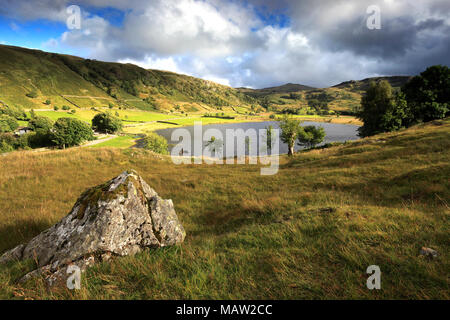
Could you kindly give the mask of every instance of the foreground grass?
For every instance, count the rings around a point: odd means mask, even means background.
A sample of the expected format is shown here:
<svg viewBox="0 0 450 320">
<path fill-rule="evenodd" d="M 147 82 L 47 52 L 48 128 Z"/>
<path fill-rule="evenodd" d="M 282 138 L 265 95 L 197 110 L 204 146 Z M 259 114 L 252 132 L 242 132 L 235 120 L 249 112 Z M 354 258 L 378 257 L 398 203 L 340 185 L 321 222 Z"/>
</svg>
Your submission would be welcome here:
<svg viewBox="0 0 450 320">
<path fill-rule="evenodd" d="M 87 188 L 101 183 L 130 168 L 136 169 L 162 197 L 173 199 L 177 213 L 187 232 L 186 241 L 179 247 L 148 251 L 95 266 L 83 275 L 82 289 L 73 293 L 63 288 L 48 290 L 39 278 L 20 286 L 14 281 L 33 267 L 33 262 L 22 262 L 0 267 L 0 298 L 67 299 L 257 299 L 350 298 L 377 299 L 388 298 L 449 299 L 449 233 L 450 165 L 450 121 L 432 123 L 396 133 L 381 135 L 336 147 L 299 154 L 292 159 L 282 158 L 279 174 L 272 176 L 261 176 L 257 165 L 174 165 L 168 160 L 159 160 L 143 150 L 95 149 L 88 148 L 36 153 L 16 152 L 0 158 L 0 253 L 30 239 L 59 220 L 68 213 L 80 193 Z M 366 288 L 366 268 L 373 264 L 380 266 L 382 273 L 382 289 L 371 291 Z M 440 252 L 437 260 L 427 260 L 419 256 L 421 246 L 428 246 Z"/>
</svg>

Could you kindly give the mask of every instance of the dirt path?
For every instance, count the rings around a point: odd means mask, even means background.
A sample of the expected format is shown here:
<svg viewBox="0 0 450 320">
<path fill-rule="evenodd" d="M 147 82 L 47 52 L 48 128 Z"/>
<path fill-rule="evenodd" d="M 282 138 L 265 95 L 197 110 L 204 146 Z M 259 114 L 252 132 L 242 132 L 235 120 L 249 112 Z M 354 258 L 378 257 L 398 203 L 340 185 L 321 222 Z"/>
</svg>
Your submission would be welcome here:
<svg viewBox="0 0 450 320">
<path fill-rule="evenodd" d="M 97 99 L 114 100 L 113 98 L 105 97 L 88 96 L 69 95 L 61 95 L 62 97 L 77 98 L 86 98 Z"/>
</svg>

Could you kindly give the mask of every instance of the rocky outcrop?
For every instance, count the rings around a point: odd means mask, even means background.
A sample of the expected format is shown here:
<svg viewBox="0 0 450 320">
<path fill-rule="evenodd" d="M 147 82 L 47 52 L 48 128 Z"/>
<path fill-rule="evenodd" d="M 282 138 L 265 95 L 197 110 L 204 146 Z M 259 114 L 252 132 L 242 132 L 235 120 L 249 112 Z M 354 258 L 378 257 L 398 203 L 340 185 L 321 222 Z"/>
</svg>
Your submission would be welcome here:
<svg viewBox="0 0 450 320">
<path fill-rule="evenodd" d="M 20 245 L 0 256 L 0 264 L 13 260 L 33 259 L 38 263 L 38 269 L 25 276 L 25 280 L 34 275 L 42 274 L 51 282 L 64 277 L 68 266 L 75 264 L 82 270 L 98 261 L 103 261 L 115 256 L 121 256 L 132 255 L 146 248 L 155 248 L 180 244 L 185 239 L 185 232 L 176 215 L 172 201 L 163 199 L 134 171 L 126 171 L 105 184 L 89 189 L 80 196 L 70 213 L 58 223 L 34 238 L 27 244 Z"/>
</svg>

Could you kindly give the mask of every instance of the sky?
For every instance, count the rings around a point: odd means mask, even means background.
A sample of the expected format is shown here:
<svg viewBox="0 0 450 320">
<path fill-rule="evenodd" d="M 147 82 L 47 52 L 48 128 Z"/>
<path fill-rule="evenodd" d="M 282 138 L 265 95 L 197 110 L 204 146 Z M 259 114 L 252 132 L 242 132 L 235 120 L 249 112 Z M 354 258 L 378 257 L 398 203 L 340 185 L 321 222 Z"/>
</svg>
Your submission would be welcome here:
<svg viewBox="0 0 450 320">
<path fill-rule="evenodd" d="M 80 56 L 85 58 L 135 64 L 148 69 L 161 69 L 190 75 L 236 87 L 262 88 L 289 83 L 296 83 L 318 87 L 327 87 L 345 81 L 385 75 L 416 75 L 435 63 L 450 66 L 450 0 L 247 0 L 243 1 L 225 0 L 39 0 L 0 0 L 0 43 Z M 73 9 L 73 5 L 80 9 L 80 16 Z"/>
</svg>

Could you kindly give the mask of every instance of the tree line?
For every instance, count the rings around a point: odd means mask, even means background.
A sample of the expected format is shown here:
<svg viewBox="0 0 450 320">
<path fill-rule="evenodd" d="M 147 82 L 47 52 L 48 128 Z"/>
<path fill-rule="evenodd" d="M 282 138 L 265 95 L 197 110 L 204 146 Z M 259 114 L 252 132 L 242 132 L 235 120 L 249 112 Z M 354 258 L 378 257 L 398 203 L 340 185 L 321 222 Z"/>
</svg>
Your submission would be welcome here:
<svg viewBox="0 0 450 320">
<path fill-rule="evenodd" d="M 399 90 L 395 91 L 387 81 L 383 80 L 377 83 L 372 81 L 369 87 L 365 94 L 362 98 L 360 107 L 357 111 L 357 117 L 362 120 L 364 124 L 359 129 L 360 136 L 365 137 L 384 132 L 388 132 L 406 128 L 419 123 L 446 118 L 449 114 L 450 90 L 450 70 L 447 66 L 437 65 L 428 68 L 419 75 L 414 77 L 410 80 Z"/>
<path fill-rule="evenodd" d="M 16 135 L 13 133 L 19 126 L 16 119 L 8 115 L 4 114 L 0 116 L 0 152 L 6 152 L 21 149 L 45 147 L 50 147 L 65 148 L 79 145 L 84 142 L 94 140 L 94 131 L 105 133 L 114 133 L 119 131 L 123 128 L 122 120 L 108 112 L 103 112 L 95 115 L 90 124 L 75 118 L 64 117 L 57 119 L 55 123 L 49 117 L 38 116 L 32 111 L 28 126 L 33 132 L 20 135 Z"/>
</svg>

